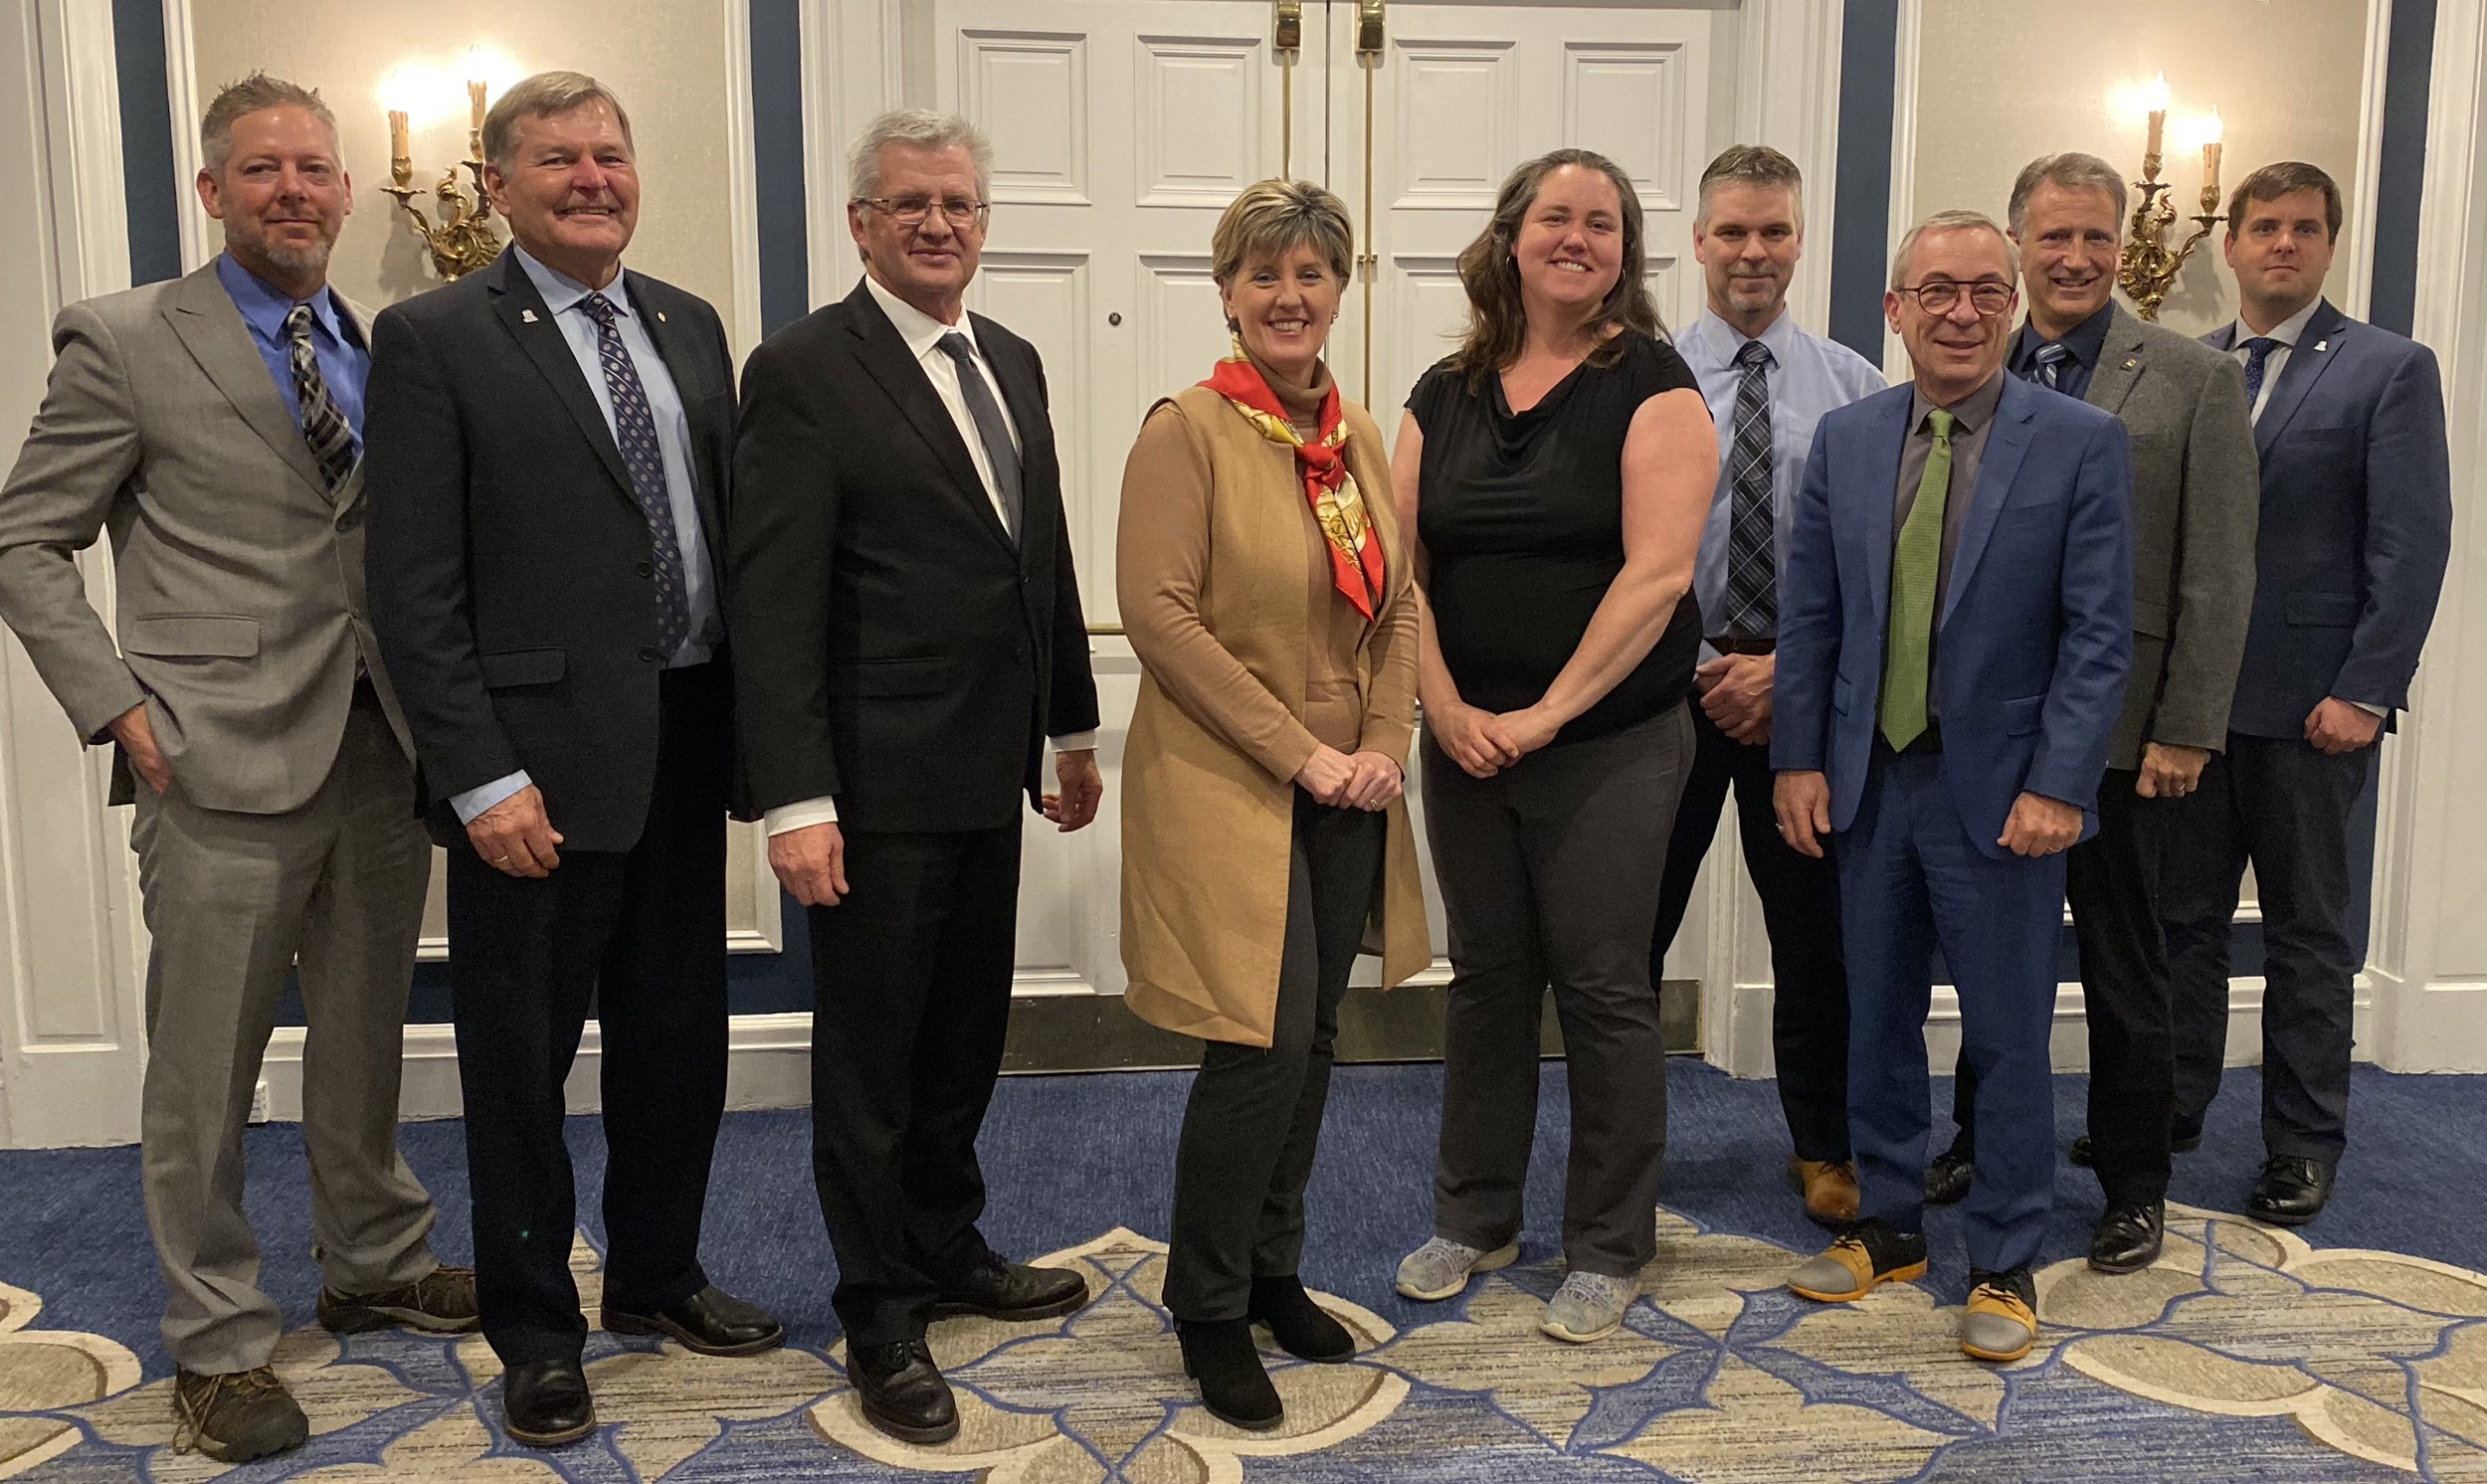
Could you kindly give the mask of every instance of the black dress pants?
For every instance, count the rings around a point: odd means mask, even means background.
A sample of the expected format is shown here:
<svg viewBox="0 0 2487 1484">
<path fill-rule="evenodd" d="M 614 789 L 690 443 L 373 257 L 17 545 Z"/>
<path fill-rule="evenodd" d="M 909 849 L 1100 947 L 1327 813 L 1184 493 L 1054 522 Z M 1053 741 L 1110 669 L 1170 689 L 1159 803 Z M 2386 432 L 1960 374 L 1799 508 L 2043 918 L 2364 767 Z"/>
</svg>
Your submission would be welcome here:
<svg viewBox="0 0 2487 1484">
<path fill-rule="evenodd" d="M 1323 806 L 1299 789 L 1295 798 L 1287 907 L 1271 1043 L 1267 1048 L 1211 1040 L 1192 1086 L 1178 1149 L 1170 1247 L 1163 1292 L 1168 1311 L 1183 1321 L 1215 1321 L 1244 1317 L 1252 1278 L 1295 1275 L 1304 1239 L 1303 1194 L 1312 1169 L 1329 1086 L 1337 1018 L 1379 882 L 1386 842 L 1384 814 Z"/>
<path fill-rule="evenodd" d="M 2066 889 L 2074 920 L 2091 1059 L 2087 1117 L 2096 1172 L 2109 1206 L 2164 1201 L 2171 1173 L 2170 1138 L 2175 1072 L 2169 961 L 2159 918 L 2162 865 L 2171 814 L 2183 800 L 2143 798 L 2136 793 L 2137 770 L 2108 769 L 2101 780 L 2097 803 L 2100 830 L 2068 852 Z M 1953 1150 L 1973 1160 L 1975 1075 L 1964 1058 L 1957 1068 L 1954 1115 L 1961 1131 Z"/>
<path fill-rule="evenodd" d="M 2376 748 L 2329 756 L 2299 738 L 2266 738 L 2230 732 L 2226 754 L 2212 759 L 2196 794 L 2177 802 L 2170 828 L 2161 911 L 2169 945 L 2175 1013 L 2177 1113 L 2200 1118 L 2217 1090 L 2226 1039 L 2230 934 L 2243 871 L 2249 860 L 2256 874 L 2264 944 L 2262 1127 L 2267 1153 L 2337 1163 L 2345 1147 L 2353 1037 L 2354 978 L 2359 967 L 2351 942 L 2350 817 L 2375 765 Z"/>
<path fill-rule="evenodd" d="M 726 665 L 714 662 L 663 673 L 658 770 L 648 818 L 640 840 L 627 852 L 563 851 L 560 865 L 543 878 L 512 877 L 484 863 L 471 846 L 449 850 L 448 887 L 452 987 L 472 1189 L 476 1262 L 483 1332 L 504 1365 L 578 1358 L 587 1332 L 569 1265 L 577 1209 L 562 1091 L 592 1006 L 600 1024 L 604 1131 L 609 1152 L 603 1206 L 608 1240 L 604 1297 L 614 1306 L 643 1313 L 678 1302 L 708 1285 L 696 1255 L 713 1149 L 724 1101 L 727 1059 L 724 869 L 730 755 Z"/>
<path fill-rule="evenodd" d="M 1832 1163 L 1850 1158 L 1846 1111 L 1849 999 L 1841 955 L 1836 867 L 1828 855 L 1808 857 L 1788 845 L 1777 830 L 1768 744 L 1742 744 L 1728 737 L 1696 704 L 1689 705 L 1696 749 L 1669 842 L 1650 952 L 1651 983 L 1663 983 L 1663 960 L 1681 926 L 1700 866 L 1715 835 L 1719 812 L 1731 785 L 1748 873 L 1760 898 L 1772 955 L 1774 988 L 1773 1034 L 1778 1090 L 1798 1158 Z"/>
<path fill-rule="evenodd" d="M 935 1298 L 993 1256 L 977 1227 L 986 1196 L 975 1146 L 1002 1062 L 1011 1001 L 1021 854 L 1021 825 L 950 833 L 845 833 L 846 869 L 853 890 L 837 905 L 809 909 L 817 990 L 813 1043 L 814 1167 L 817 1191 L 840 1270 L 833 1302 L 852 1346 L 883 1344 L 923 1336 Z"/>
</svg>

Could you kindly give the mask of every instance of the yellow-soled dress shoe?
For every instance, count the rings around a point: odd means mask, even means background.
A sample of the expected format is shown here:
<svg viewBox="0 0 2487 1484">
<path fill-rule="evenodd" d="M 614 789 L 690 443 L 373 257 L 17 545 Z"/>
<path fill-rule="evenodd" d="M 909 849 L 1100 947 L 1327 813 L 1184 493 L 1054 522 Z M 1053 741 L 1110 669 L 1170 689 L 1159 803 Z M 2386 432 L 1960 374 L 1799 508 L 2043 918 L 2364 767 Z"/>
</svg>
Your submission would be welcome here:
<svg viewBox="0 0 2487 1484">
<path fill-rule="evenodd" d="M 2027 1267 L 2020 1267 L 2002 1272 L 1972 1272 L 1973 1287 L 1961 1323 L 1961 1349 L 1971 1358 L 1991 1362 L 2014 1362 L 2026 1356 L 2032 1348 L 2037 1333 L 2032 1276 Z"/>
<path fill-rule="evenodd" d="M 1923 1233 L 1897 1233 L 1877 1217 L 1856 1222 L 1825 1251 L 1803 1265 L 1788 1279 L 1788 1287 L 1802 1297 L 1821 1302 L 1844 1302 L 1860 1298 L 1883 1282 L 1913 1280 L 1927 1273 L 1927 1241 Z"/>
</svg>

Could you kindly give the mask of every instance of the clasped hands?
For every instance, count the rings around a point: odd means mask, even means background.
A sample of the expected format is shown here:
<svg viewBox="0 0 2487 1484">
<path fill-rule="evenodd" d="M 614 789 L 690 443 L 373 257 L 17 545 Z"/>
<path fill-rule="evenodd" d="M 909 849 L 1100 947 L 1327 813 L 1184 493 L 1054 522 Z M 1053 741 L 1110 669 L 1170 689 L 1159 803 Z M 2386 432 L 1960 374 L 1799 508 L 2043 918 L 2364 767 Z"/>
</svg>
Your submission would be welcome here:
<svg viewBox="0 0 2487 1484">
<path fill-rule="evenodd" d="M 1534 707 L 1499 714 L 1452 699 L 1437 703 L 1429 702 L 1426 707 L 1427 723 L 1437 745 L 1465 772 L 1478 779 L 1488 779 L 1551 742 L 1561 726 Z"/>
<path fill-rule="evenodd" d="M 852 890 L 846 870 L 844 839 L 840 826 L 833 821 L 769 835 L 768 856 L 771 868 L 786 890 L 805 906 L 837 906 Z M 1063 834 L 1082 829 L 1094 820 L 1104 791 L 1093 748 L 1055 752 L 1055 769 L 1060 792 L 1042 795 L 1042 814 Z"/>
<path fill-rule="evenodd" d="M 1778 773 L 1774 787 L 1774 808 L 1782 837 L 1792 848 L 1809 857 L 1821 858 L 1831 826 L 1827 776 L 1819 771 L 1790 771 Z M 2080 807 L 2025 790 L 2017 796 L 1998 843 L 2025 858 L 2049 855 L 2068 848 L 2079 839 L 2083 819 Z"/>
<path fill-rule="evenodd" d="M 1348 808 L 1371 812 L 1383 810 L 1402 796 L 1405 779 L 1400 765 L 1384 754 L 1367 750 L 1349 754 L 1317 742 L 1315 751 L 1293 778 L 1294 783 L 1321 804 L 1334 808 Z"/>
</svg>

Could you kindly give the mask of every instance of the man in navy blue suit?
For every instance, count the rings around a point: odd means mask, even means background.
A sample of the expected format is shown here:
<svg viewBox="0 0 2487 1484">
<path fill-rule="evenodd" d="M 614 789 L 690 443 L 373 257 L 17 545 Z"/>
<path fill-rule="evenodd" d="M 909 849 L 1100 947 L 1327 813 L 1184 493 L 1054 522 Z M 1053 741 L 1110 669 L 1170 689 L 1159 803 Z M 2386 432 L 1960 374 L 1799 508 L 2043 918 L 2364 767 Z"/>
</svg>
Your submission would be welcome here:
<svg viewBox="0 0 2487 1484">
<path fill-rule="evenodd" d="M 2444 414 L 2436 359 L 2424 345 L 2344 315 L 2321 295 L 2343 215 L 2339 188 L 2321 168 L 2291 161 L 2253 171 L 2231 196 L 2224 252 L 2239 283 L 2240 317 L 2204 339 L 2242 362 L 2261 471 L 2257 583 L 2225 749 L 2172 821 L 2161 907 L 2172 973 L 2177 1054 L 2177 1120 L 2198 1126 L 2218 1085 L 2227 1022 L 2228 939 L 2245 863 L 2255 867 L 2265 948 L 2262 1126 L 2267 1160 L 2247 1206 L 2256 1218 L 2292 1225 L 2312 1219 L 2328 1202 L 2346 1134 L 2356 957 L 2351 949 L 2349 821 L 2392 712 L 2404 707 L 2448 560 L 2452 509 Z"/>
<path fill-rule="evenodd" d="M 1923 1178 L 1930 1112 L 1924 1030 L 1938 946 L 1958 986 L 1966 1059 L 1978 1076 L 1979 1162 L 1966 1208 L 1972 1290 L 1960 1342 L 1972 1358 L 2009 1362 L 2026 1354 L 2037 1331 L 2031 1268 L 2050 1208 L 2053 1158 L 2049 1045 L 2067 848 L 2096 832 L 2095 803 L 2131 657 L 2132 498 L 2127 437 L 2116 417 L 2003 373 L 2016 301 L 2017 252 L 1997 224 L 1978 213 L 1942 212 L 1910 231 L 1895 258 L 1884 309 L 1912 359 L 1914 382 L 1827 414 L 1820 420 L 1796 512 L 1780 618 L 1775 802 L 1780 830 L 1806 855 L 1834 845 L 1850 993 L 1849 1118 L 1861 1185 L 1860 1220 L 1788 1280 L 1802 1297 L 1840 1302 L 1927 1271 Z"/>
</svg>

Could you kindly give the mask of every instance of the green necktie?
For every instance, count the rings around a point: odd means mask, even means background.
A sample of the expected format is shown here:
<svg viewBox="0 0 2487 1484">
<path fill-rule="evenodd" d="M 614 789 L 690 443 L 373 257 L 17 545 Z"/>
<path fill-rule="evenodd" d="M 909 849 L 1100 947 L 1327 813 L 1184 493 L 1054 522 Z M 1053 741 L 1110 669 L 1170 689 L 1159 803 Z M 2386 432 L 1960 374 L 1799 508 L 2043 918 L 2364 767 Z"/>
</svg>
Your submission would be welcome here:
<svg viewBox="0 0 2487 1484">
<path fill-rule="evenodd" d="M 1942 539 L 1952 464 L 1951 436 L 1956 419 L 1950 411 L 1935 409 L 1927 417 L 1934 436 L 1915 498 L 1897 539 L 1892 566 L 1889 627 L 1879 717 L 1882 732 L 1894 751 L 1904 750 L 1926 731 L 1930 649 L 1940 576 Z"/>
</svg>

